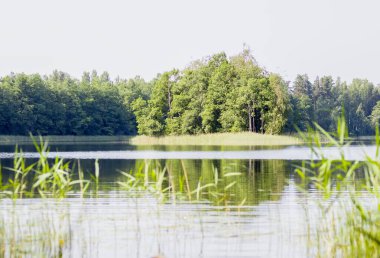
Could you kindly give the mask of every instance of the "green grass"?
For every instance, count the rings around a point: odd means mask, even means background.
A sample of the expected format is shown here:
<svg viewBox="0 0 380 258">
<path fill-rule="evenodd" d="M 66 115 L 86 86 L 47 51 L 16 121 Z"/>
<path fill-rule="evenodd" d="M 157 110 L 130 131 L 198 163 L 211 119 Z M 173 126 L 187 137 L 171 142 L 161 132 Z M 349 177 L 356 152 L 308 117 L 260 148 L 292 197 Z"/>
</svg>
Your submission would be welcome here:
<svg viewBox="0 0 380 258">
<path fill-rule="evenodd" d="M 245 132 L 240 133 L 222 133 L 208 134 L 194 135 L 172 136 L 153 137 L 151 136 L 135 136 L 130 139 L 130 143 L 133 145 L 214 145 L 247 146 L 254 146 L 277 145 L 288 145 L 299 144 L 304 143 L 299 138 L 291 136 L 269 135 Z"/>
</svg>

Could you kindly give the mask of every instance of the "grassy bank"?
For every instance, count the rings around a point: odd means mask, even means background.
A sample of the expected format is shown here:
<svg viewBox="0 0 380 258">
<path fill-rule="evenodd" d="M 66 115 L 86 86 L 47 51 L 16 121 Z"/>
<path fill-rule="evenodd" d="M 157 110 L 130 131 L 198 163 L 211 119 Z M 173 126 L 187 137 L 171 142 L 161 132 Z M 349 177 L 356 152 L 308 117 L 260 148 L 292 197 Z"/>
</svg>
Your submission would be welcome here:
<svg viewBox="0 0 380 258">
<path fill-rule="evenodd" d="M 290 145 L 303 143 L 300 139 L 296 137 L 276 135 L 266 135 L 254 133 L 245 132 L 243 133 L 220 133 L 212 134 L 194 135 L 172 136 L 155 137 L 145 136 L 135 136 L 130 139 L 130 143 L 133 145 L 232 145 L 251 146 L 274 145 Z"/>
<path fill-rule="evenodd" d="M 214 145 L 245 146 L 285 145 L 299 144 L 303 142 L 299 138 L 292 136 L 270 135 L 244 132 L 242 133 L 220 133 L 196 135 L 168 136 L 157 137 L 147 136 L 74 136 L 70 135 L 58 136 L 43 136 L 44 141 L 51 143 L 110 143 L 114 142 L 121 143 L 128 143 L 134 145 L 206 145 L 210 146 Z M 27 136 L 18 136 L 0 135 L 0 144 L 25 144 L 32 143 L 31 137 Z"/>
</svg>

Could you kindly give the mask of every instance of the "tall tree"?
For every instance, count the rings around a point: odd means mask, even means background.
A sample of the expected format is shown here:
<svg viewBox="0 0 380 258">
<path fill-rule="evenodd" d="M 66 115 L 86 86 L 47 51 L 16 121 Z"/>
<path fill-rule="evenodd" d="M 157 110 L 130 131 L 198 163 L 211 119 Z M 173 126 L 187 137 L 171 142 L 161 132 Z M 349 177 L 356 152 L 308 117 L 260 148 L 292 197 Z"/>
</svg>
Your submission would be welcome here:
<svg viewBox="0 0 380 258">
<path fill-rule="evenodd" d="M 292 94 L 294 98 L 293 103 L 293 121 L 294 125 L 292 126 L 296 126 L 301 130 L 306 130 L 308 126 L 312 124 L 313 118 L 313 90 L 312 85 L 308 78 L 306 74 L 302 75 L 297 75 L 297 76 L 293 83 Z"/>
<path fill-rule="evenodd" d="M 314 118 L 317 123 L 321 126 L 327 130 L 331 130 L 334 124 L 331 116 L 331 112 L 333 108 L 334 101 L 332 91 L 334 84 L 334 82 L 331 76 L 324 76 L 321 78 L 317 78 L 313 86 L 314 100 L 314 114 L 315 114 Z"/>
</svg>

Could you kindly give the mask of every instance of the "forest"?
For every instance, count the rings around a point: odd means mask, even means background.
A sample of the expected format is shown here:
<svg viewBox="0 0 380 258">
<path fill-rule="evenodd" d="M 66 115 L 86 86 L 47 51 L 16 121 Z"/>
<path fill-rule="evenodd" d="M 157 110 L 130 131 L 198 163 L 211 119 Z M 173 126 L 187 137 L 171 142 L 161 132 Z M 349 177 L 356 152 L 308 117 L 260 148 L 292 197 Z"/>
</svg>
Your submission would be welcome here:
<svg viewBox="0 0 380 258">
<path fill-rule="evenodd" d="M 36 74 L 10 74 L 0 78 L 0 135 L 28 135 L 28 133 L 46 135 L 134 135 L 138 134 L 159 136 L 168 135 L 199 134 L 221 132 L 238 132 L 247 131 L 270 134 L 293 133 L 298 128 L 303 131 L 315 122 L 328 130 L 333 130 L 336 120 L 344 110 L 349 131 L 354 136 L 372 134 L 380 116 L 380 86 L 372 83 L 365 79 L 355 79 L 349 83 L 327 76 L 317 77 L 312 82 L 306 74 L 298 75 L 292 83 L 287 82 L 278 74 L 269 72 L 258 64 L 249 49 L 245 49 L 237 55 L 229 57 L 223 52 L 194 61 L 182 70 L 176 69 L 158 74 L 153 80 L 147 81 L 140 77 L 129 79 L 118 78 L 111 80 L 107 71 L 99 75 L 96 71 L 84 72 L 80 80 L 60 71 L 54 71 L 51 75 L 43 76 Z"/>
</svg>

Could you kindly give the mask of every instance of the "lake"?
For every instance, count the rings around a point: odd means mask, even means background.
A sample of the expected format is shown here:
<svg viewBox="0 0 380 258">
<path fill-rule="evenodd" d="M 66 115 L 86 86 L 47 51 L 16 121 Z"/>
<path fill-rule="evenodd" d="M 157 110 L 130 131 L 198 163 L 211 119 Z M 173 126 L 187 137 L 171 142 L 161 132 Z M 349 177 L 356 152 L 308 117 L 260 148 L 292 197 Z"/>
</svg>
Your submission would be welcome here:
<svg viewBox="0 0 380 258">
<path fill-rule="evenodd" d="M 316 234 L 318 218 L 322 215 L 316 206 L 321 197 L 313 188 L 307 194 L 297 190 L 298 177 L 293 170 L 312 155 L 307 147 L 297 146 L 280 147 L 172 146 L 133 146 L 123 143 L 108 142 L 96 143 L 85 142 L 81 143 L 50 144 L 50 157 L 62 157 L 83 170 L 87 176 L 94 173 L 96 158 L 100 168 L 99 190 L 94 195 L 90 189 L 87 198 L 80 198 L 79 194 L 70 194 L 68 198 L 60 199 L 25 198 L 14 202 L 10 199 L 0 199 L 0 257 L 12 257 L 22 254 L 28 256 L 95 257 L 307 257 L 315 255 L 315 247 L 310 242 Z M 127 179 L 121 172 L 140 171 L 142 175 L 147 167 L 156 174 L 163 170 L 167 172 L 176 190 L 177 197 L 167 199 L 153 191 L 136 193 L 123 189 L 122 184 Z M 5 168 L 12 166 L 15 147 L 11 144 L 1 145 L 0 157 L 3 168 L 3 182 L 11 173 Z M 375 146 L 351 146 L 345 150 L 346 157 L 353 159 L 363 159 L 363 152 L 374 156 Z M 19 145 L 30 162 L 34 161 L 38 156 L 31 144 Z M 335 148 L 325 148 L 323 153 L 334 156 L 339 154 Z M 211 191 L 207 185 L 215 182 L 217 191 Z M 191 197 L 187 199 L 186 188 Z"/>
</svg>

